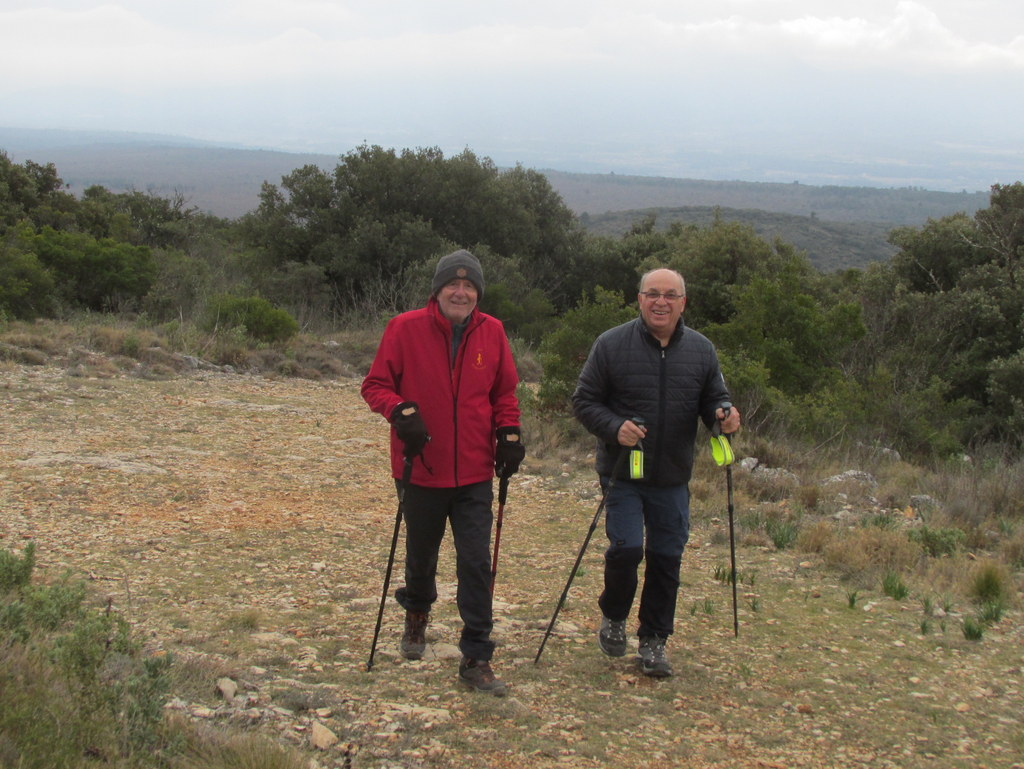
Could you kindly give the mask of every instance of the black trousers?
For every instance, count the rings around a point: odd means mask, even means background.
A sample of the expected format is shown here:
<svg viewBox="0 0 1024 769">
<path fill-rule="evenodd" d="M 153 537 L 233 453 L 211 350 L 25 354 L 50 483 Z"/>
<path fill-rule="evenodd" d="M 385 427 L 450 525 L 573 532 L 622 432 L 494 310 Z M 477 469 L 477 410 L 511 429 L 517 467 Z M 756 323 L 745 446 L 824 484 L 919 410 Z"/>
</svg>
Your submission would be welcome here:
<svg viewBox="0 0 1024 769">
<path fill-rule="evenodd" d="M 639 611 L 638 637 L 658 636 L 667 638 L 673 631 L 682 555 L 689 536 L 689 491 L 687 486 L 654 487 L 623 480 L 606 493 L 606 531 L 610 543 L 605 553 L 604 589 L 598 601 L 605 617 L 619 621 L 628 619 L 638 586 L 638 571 L 641 561 L 646 561 Z M 607 489 L 608 479 L 601 477 L 602 487 Z"/>
<path fill-rule="evenodd" d="M 403 508 L 406 531 L 405 585 L 397 590 L 395 596 L 400 605 L 407 610 L 429 612 L 437 598 L 436 581 L 439 551 L 449 520 L 451 527 L 456 555 L 457 605 L 463 624 L 459 647 L 465 656 L 480 660 L 491 660 L 495 646 L 490 637 L 493 626 L 492 599 L 490 590 L 491 570 L 490 542 L 492 523 L 493 488 L 489 481 L 461 487 L 440 489 L 409 485 L 405 492 Z"/>
</svg>

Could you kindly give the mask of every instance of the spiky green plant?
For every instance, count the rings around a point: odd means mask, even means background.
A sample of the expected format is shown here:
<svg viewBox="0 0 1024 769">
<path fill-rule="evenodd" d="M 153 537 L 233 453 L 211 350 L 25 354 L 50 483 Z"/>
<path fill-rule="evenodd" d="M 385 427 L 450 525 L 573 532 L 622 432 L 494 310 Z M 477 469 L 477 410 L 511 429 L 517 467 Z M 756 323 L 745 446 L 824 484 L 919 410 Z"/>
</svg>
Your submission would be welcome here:
<svg viewBox="0 0 1024 769">
<path fill-rule="evenodd" d="M 978 641 L 982 640 L 984 633 L 984 629 L 983 625 L 972 617 L 965 617 L 962 624 L 962 631 L 965 639 L 972 641 Z"/>
<path fill-rule="evenodd" d="M 882 585 L 884 593 L 896 600 L 904 600 L 910 592 L 900 575 L 894 571 L 890 571 L 885 574 Z"/>
</svg>

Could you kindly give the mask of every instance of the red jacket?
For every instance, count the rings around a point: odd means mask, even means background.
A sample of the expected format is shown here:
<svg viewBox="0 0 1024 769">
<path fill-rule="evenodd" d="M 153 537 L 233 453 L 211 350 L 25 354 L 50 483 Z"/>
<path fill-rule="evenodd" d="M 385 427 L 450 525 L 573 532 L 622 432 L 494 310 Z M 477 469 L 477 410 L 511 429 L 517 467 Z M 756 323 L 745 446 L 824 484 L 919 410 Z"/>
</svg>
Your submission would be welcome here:
<svg viewBox="0 0 1024 769">
<path fill-rule="evenodd" d="M 432 297 L 426 307 L 400 314 L 388 323 L 370 370 L 362 384 L 361 393 L 371 410 L 389 419 L 398 403 L 416 401 L 430 436 L 421 458 L 414 461 L 411 482 L 419 486 L 449 488 L 490 480 L 494 475 L 496 428 L 520 425 L 520 413 L 515 393 L 519 378 L 502 322 L 474 308 L 462 337 L 454 363 L 451 357 L 452 325 L 442 314 L 436 299 Z M 393 477 L 401 478 L 404 465 L 403 444 L 391 430 L 391 460 Z"/>
</svg>

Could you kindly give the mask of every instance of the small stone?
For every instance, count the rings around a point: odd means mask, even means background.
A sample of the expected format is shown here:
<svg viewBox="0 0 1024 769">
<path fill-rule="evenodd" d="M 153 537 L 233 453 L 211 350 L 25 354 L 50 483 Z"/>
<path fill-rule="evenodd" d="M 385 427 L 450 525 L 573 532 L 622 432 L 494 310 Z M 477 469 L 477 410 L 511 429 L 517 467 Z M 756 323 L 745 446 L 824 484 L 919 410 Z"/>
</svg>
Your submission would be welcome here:
<svg viewBox="0 0 1024 769">
<path fill-rule="evenodd" d="M 237 694 L 238 686 L 236 682 L 229 678 L 224 677 L 217 680 L 217 688 L 220 692 L 222 696 L 226 701 L 231 702 Z"/>
<path fill-rule="evenodd" d="M 313 746 L 320 750 L 327 750 L 340 740 L 335 733 L 318 721 L 313 722 L 310 737 L 310 741 Z"/>
</svg>

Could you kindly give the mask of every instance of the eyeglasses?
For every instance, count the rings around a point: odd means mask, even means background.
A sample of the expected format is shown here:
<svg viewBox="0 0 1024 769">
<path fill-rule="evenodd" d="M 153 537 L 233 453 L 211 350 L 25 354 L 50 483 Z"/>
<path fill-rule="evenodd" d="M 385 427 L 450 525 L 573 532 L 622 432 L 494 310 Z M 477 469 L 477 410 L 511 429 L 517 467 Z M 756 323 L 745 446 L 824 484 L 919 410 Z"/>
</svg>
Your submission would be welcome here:
<svg viewBox="0 0 1024 769">
<path fill-rule="evenodd" d="M 685 295 L 682 295 L 675 292 L 667 292 L 663 293 L 652 290 L 650 291 L 642 292 L 641 296 L 650 301 L 656 301 L 663 298 L 666 302 L 673 303 L 685 298 Z"/>
</svg>

